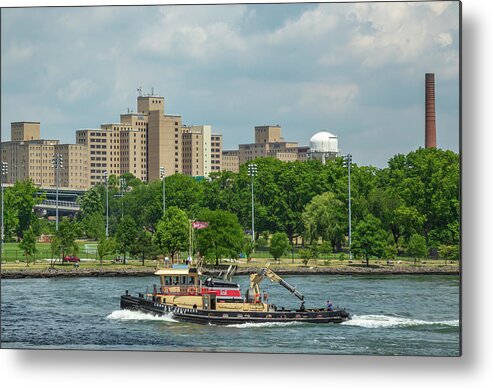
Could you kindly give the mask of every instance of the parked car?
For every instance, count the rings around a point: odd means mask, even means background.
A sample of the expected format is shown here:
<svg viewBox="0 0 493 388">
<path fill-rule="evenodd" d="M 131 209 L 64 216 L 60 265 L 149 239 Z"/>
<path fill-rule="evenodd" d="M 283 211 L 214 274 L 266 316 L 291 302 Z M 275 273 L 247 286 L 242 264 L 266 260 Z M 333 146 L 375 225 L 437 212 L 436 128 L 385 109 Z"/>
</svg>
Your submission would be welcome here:
<svg viewBox="0 0 493 388">
<path fill-rule="evenodd" d="M 78 257 L 74 256 L 66 256 L 63 258 L 63 262 L 69 262 L 76 263 L 80 262 L 80 259 Z"/>
</svg>

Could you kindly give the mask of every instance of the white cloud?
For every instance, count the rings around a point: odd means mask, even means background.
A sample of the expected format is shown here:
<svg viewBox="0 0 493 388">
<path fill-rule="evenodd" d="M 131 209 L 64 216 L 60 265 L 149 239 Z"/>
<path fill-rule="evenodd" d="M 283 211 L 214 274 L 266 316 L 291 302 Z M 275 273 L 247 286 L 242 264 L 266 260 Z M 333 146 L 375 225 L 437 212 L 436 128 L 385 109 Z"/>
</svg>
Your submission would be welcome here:
<svg viewBox="0 0 493 388">
<path fill-rule="evenodd" d="M 377 69 L 400 64 L 412 67 L 428 62 L 435 62 L 441 54 L 441 50 L 446 50 L 453 42 L 453 33 L 458 33 L 458 14 L 450 7 L 450 3 L 434 2 L 430 3 L 375 3 L 355 4 L 348 14 L 348 20 L 357 20 L 352 28 L 351 37 L 348 44 L 347 55 L 359 61 L 364 69 Z"/>
<path fill-rule="evenodd" d="M 283 26 L 272 33 L 267 38 L 270 43 L 288 43 L 293 40 L 302 40 L 310 38 L 320 37 L 337 27 L 338 21 L 338 15 L 331 11 L 331 8 L 319 6 L 317 8 L 306 11 L 297 19 L 293 20 L 288 20 Z"/>
<path fill-rule="evenodd" d="M 96 86 L 94 82 L 90 80 L 86 79 L 77 79 L 71 81 L 67 87 L 59 89 L 57 92 L 57 95 L 60 100 L 64 100 L 68 102 L 74 102 L 88 97 L 96 91 Z"/>
<path fill-rule="evenodd" d="M 248 14 L 244 6 L 228 7 L 222 9 L 223 12 L 217 12 L 214 7 L 164 7 L 159 9 L 156 22 L 149 27 L 141 30 L 136 44 L 139 51 L 158 55 L 166 57 L 181 58 L 185 60 L 192 59 L 207 60 L 222 57 L 225 53 L 240 52 L 244 47 L 244 43 L 235 26 L 241 18 Z"/>
<path fill-rule="evenodd" d="M 451 45 L 453 41 L 452 35 L 449 33 L 440 33 L 436 36 L 435 40 L 440 46 L 445 47 Z"/>
<path fill-rule="evenodd" d="M 23 42 L 23 43 L 14 42 L 7 50 L 4 57 L 4 65 L 14 65 L 17 63 L 22 63 L 29 60 L 33 57 L 34 52 L 34 48 L 32 44 Z"/>
<path fill-rule="evenodd" d="M 350 105 L 358 95 L 359 89 L 357 85 L 353 83 L 347 84 L 308 83 L 301 86 L 299 104 L 301 107 L 319 111 L 326 113 L 333 113 L 348 108 Z"/>
<path fill-rule="evenodd" d="M 423 5 L 429 7 L 436 16 L 443 14 L 447 8 L 451 5 L 451 2 L 445 1 L 437 1 L 433 2 L 423 2 Z"/>
</svg>

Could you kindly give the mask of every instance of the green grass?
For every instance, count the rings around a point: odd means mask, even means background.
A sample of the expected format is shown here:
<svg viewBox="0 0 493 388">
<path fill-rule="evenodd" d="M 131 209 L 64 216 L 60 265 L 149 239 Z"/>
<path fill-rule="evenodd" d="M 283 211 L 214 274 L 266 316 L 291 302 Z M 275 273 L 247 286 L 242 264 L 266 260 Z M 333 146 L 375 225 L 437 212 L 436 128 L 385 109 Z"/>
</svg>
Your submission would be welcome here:
<svg viewBox="0 0 493 388">
<path fill-rule="evenodd" d="M 24 261 L 25 259 L 23 251 L 19 248 L 18 243 L 4 243 L 2 254 L 2 261 Z M 36 243 L 36 249 L 37 251 L 35 255 L 36 260 L 52 259 L 51 247 L 49 243 Z M 97 254 L 89 254 L 85 253 L 85 244 L 98 244 L 94 242 L 79 242 L 79 252 L 78 256 L 82 258 L 86 258 L 93 259 L 97 258 Z"/>
<path fill-rule="evenodd" d="M 241 266 L 262 266 L 269 262 L 274 266 L 281 266 L 288 267 L 293 266 L 297 267 L 304 266 L 304 264 L 296 252 L 286 254 L 279 262 L 275 262 L 267 251 L 258 251 L 253 254 L 251 262 L 247 262 L 246 257 L 235 261 L 224 260 L 220 263 L 224 265 L 233 264 Z M 350 263 L 347 254 L 344 254 L 344 260 L 340 260 L 341 254 L 322 255 L 316 260 L 310 260 L 307 265 L 309 267 L 313 266 L 328 267 L 346 267 L 366 265 L 366 261 L 353 259 Z M 21 249 L 20 250 L 17 243 L 5 243 L 2 255 L 2 262 L 6 262 L 13 265 L 26 266 L 26 260 Z M 82 259 L 92 259 L 88 261 L 83 260 L 80 264 L 81 267 L 100 267 L 100 262 L 96 254 L 91 254 L 85 253 L 85 244 L 98 244 L 92 241 L 79 241 L 79 257 Z M 50 243 L 36 243 L 37 251 L 34 259 L 38 262 L 40 266 L 49 265 L 49 261 L 52 257 Z M 416 261 L 418 266 L 441 266 L 445 265 L 445 260 L 441 259 L 424 259 Z M 392 261 L 394 266 L 414 266 L 414 258 L 408 257 L 399 257 Z M 119 255 L 115 253 L 103 260 L 103 266 L 112 266 L 113 269 L 123 265 L 112 261 Z M 369 265 L 376 266 L 387 266 L 386 259 L 371 259 Z M 127 266 L 141 266 L 141 261 L 137 259 L 127 258 Z M 146 260 L 146 265 L 153 266 L 157 264 L 157 260 Z M 451 261 L 447 260 L 447 265 L 458 265 L 458 261 Z M 71 263 L 60 264 L 60 266 L 71 267 Z M 182 252 L 182 258 L 186 257 L 188 253 Z M 32 256 L 29 260 L 32 266 L 33 260 Z M 420 264 L 423 262 L 427 264 Z"/>
</svg>

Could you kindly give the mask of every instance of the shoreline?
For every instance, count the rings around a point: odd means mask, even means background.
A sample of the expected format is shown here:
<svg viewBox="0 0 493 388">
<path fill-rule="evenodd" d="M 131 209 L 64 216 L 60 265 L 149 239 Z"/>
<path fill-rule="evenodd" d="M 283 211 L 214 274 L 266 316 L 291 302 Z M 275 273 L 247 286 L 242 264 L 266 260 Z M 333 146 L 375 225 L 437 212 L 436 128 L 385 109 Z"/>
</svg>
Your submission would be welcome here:
<svg viewBox="0 0 493 388">
<path fill-rule="evenodd" d="M 299 267 L 294 268 L 286 267 L 272 267 L 278 275 L 460 275 L 460 268 L 456 266 L 426 267 L 408 267 L 400 266 L 378 267 L 355 266 L 353 267 Z M 55 278 L 106 277 L 117 277 L 132 276 L 134 277 L 153 276 L 156 269 L 152 269 L 148 267 L 142 268 L 135 267 L 131 268 L 97 269 L 99 268 L 76 268 L 72 267 L 64 269 L 55 268 L 37 269 L 28 269 L 2 270 L 0 274 L 1 279 L 47 278 Z M 202 268 L 202 275 L 217 275 L 228 268 L 220 268 L 211 266 Z M 247 267 L 239 268 L 234 275 L 248 275 L 262 267 Z"/>
</svg>

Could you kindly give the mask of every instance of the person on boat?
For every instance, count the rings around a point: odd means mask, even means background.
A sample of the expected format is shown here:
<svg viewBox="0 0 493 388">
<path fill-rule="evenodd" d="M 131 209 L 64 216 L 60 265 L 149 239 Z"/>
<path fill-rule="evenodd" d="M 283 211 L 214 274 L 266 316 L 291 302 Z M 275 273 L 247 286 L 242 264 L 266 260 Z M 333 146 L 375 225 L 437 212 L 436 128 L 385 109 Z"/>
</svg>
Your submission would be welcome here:
<svg viewBox="0 0 493 388">
<path fill-rule="evenodd" d="M 327 300 L 327 309 L 328 311 L 332 311 L 333 310 L 333 306 L 331 301 L 329 300 Z"/>
<path fill-rule="evenodd" d="M 266 303 L 267 305 L 268 301 L 268 296 L 267 292 L 264 291 L 263 294 L 263 299 L 264 303 Z"/>
<path fill-rule="evenodd" d="M 166 255 L 164 259 L 165 266 L 168 267 L 169 263 L 169 257 Z"/>
</svg>

